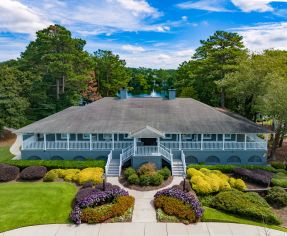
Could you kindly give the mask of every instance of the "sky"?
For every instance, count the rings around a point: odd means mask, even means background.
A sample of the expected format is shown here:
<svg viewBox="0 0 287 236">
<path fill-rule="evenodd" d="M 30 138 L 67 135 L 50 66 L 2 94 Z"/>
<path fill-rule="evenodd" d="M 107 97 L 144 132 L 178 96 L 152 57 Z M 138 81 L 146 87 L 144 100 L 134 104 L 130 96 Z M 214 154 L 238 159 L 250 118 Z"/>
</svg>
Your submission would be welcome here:
<svg viewBox="0 0 287 236">
<path fill-rule="evenodd" d="M 73 37 L 85 39 L 87 43 L 85 49 L 91 53 L 98 49 L 111 50 L 127 62 L 127 66 L 134 67 L 164 68 L 175 69 L 183 62 L 190 59 L 195 50 L 200 44 L 200 40 L 206 39 L 217 30 L 236 32 L 243 36 L 245 45 L 250 51 L 259 53 L 266 49 L 272 48 L 277 49 L 287 49 L 287 0 L 189 0 L 75 0 L 0 0 L 0 61 L 18 58 L 30 41 L 35 39 L 35 32 L 53 24 L 59 24 L 64 26 L 72 32 Z"/>
</svg>

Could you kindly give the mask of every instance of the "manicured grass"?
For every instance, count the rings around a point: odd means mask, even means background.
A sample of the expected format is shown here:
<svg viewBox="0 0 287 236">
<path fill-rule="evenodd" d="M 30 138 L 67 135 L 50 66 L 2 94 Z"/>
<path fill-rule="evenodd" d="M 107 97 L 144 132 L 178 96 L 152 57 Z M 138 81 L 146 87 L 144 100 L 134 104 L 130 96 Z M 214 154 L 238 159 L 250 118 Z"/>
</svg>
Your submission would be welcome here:
<svg viewBox="0 0 287 236">
<path fill-rule="evenodd" d="M 14 156 L 10 153 L 9 148 L 10 150 L 10 146 L 3 146 L 5 147 L 0 147 L 0 162 L 11 160 Z"/>
<path fill-rule="evenodd" d="M 204 207 L 204 213 L 202 221 L 207 222 L 224 222 L 235 223 L 244 224 L 255 225 L 259 226 L 273 229 L 282 231 L 287 232 L 287 228 L 282 227 L 273 225 L 267 225 L 253 221 L 249 220 L 243 218 L 228 214 L 218 210 L 212 208 L 206 207 Z"/>
<path fill-rule="evenodd" d="M 71 211 L 71 204 L 77 190 L 73 184 L 65 183 L 42 183 L 8 183 L 0 184 L 0 232 L 31 225 L 59 223 L 69 223 L 69 214 Z"/>
</svg>

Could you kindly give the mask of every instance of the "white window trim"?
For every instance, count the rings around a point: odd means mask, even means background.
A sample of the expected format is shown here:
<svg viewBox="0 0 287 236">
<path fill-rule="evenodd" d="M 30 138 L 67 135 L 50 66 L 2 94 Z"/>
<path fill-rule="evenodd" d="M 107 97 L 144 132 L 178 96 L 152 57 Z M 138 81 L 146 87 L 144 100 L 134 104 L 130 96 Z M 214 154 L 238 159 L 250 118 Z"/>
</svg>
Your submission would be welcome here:
<svg viewBox="0 0 287 236">
<path fill-rule="evenodd" d="M 112 134 L 103 134 L 103 139 L 106 140 L 112 140 Z"/>
<path fill-rule="evenodd" d="M 61 133 L 61 139 L 67 139 L 68 138 L 68 134 L 66 133 Z"/>
<path fill-rule="evenodd" d="M 211 140 L 212 138 L 212 134 L 203 134 L 203 139 Z"/>
<path fill-rule="evenodd" d="M 90 139 L 90 134 L 88 133 L 83 133 L 83 139 L 88 140 Z"/>
</svg>

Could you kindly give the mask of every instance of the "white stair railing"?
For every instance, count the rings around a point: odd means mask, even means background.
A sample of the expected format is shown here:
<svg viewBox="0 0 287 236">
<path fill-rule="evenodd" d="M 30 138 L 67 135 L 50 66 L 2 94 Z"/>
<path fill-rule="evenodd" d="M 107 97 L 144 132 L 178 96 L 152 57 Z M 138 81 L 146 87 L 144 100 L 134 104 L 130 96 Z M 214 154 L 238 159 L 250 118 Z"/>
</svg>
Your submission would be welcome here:
<svg viewBox="0 0 287 236">
<path fill-rule="evenodd" d="M 112 159 L 112 151 L 111 151 L 108 156 L 108 157 L 105 167 L 105 174 L 107 175 L 108 174 L 108 170 L 110 165 L 110 163 Z"/>
</svg>

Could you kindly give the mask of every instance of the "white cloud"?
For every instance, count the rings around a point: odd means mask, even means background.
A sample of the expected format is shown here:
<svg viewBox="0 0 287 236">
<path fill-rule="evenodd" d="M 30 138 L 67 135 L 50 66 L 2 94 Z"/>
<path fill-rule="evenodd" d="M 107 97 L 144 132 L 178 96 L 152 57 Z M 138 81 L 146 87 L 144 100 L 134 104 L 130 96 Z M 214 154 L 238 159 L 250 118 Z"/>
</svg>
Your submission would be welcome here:
<svg viewBox="0 0 287 236">
<path fill-rule="evenodd" d="M 231 0 L 233 4 L 239 8 L 243 11 L 246 12 L 256 11 L 261 12 L 273 11 L 274 10 L 270 4 L 270 3 L 275 2 L 287 2 L 287 0 Z"/>
<path fill-rule="evenodd" d="M 283 50 L 287 50 L 287 22 L 283 22 L 279 23 L 271 23 L 259 24 L 255 26 L 249 27 L 245 27 L 234 29 L 232 30 L 236 31 L 244 37 L 244 42 L 247 47 L 253 51 L 261 51 L 265 49 L 270 49 L 270 48 Z"/>
<path fill-rule="evenodd" d="M 35 11 L 31 8 L 25 5 L 18 1 L 12 0 L 0 0 L 0 13 L 1 17 L 0 24 L 0 31 L 8 32 L 25 33 L 32 34 L 36 31 L 43 28 L 48 26 L 52 22 L 48 20 L 44 16 Z"/>
<path fill-rule="evenodd" d="M 182 9 L 193 9 L 204 10 L 214 12 L 226 12 L 230 11 L 223 6 L 224 0 L 199 0 L 197 1 L 188 1 L 177 4 L 177 8 L 178 7 Z"/>
<path fill-rule="evenodd" d="M 123 50 L 133 53 L 144 52 L 145 50 L 143 47 L 130 45 L 123 45 L 122 48 Z"/>
</svg>

